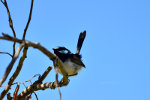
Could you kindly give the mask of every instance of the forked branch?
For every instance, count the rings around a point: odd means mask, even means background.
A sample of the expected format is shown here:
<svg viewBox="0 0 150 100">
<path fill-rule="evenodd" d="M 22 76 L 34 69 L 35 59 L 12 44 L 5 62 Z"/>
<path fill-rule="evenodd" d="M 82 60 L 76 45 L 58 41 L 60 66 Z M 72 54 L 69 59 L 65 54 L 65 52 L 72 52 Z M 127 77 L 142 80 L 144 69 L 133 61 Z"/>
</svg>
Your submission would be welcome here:
<svg viewBox="0 0 150 100">
<path fill-rule="evenodd" d="M 49 87 L 55 87 L 56 89 L 57 86 L 62 87 L 60 86 L 64 86 L 64 84 L 68 84 L 68 77 L 63 68 L 61 60 L 55 55 L 52 53 L 47 49 L 38 43 L 25 40 L 21 40 L 16 38 L 14 38 L 6 34 L 3 34 L 3 37 L 0 36 L 0 39 L 11 41 L 14 41 L 18 43 L 25 43 L 26 45 L 26 46 L 35 48 L 39 50 L 43 53 L 48 57 L 50 57 L 48 58 L 54 62 L 56 61 L 56 62 L 59 67 L 61 72 L 62 72 L 63 76 L 63 82 L 61 81 L 62 82 L 58 82 L 58 86 L 54 81 L 54 83 L 50 83 L 49 82 L 49 86 L 51 84 L 52 86 Z M 41 84 L 42 85 L 37 85 L 39 86 L 43 85 Z M 56 85 L 53 86 L 53 84 L 54 84 Z M 34 88 L 34 85 L 33 86 Z"/>
<path fill-rule="evenodd" d="M 23 42 L 18 48 L 14 56 L 8 66 L 3 77 L 0 81 L 0 87 L 2 85 L 8 76 L 11 70 L 19 55 L 22 48 L 23 48 L 24 44 Z"/>
<path fill-rule="evenodd" d="M 14 81 L 19 74 L 19 72 L 20 72 L 24 61 L 26 57 L 27 51 L 27 47 L 25 47 L 23 51 L 23 54 L 19 61 L 19 63 L 16 70 L 9 80 L 8 84 L 5 89 L 4 89 L 0 95 L 0 99 L 4 98 L 4 97 L 7 93 L 11 86 Z M 1 84 L 5 81 L 11 70 L 13 65 L 14 65 L 15 62 L 18 57 L 19 54 L 21 50 L 24 45 L 24 43 L 22 43 L 17 50 L 19 52 L 15 53 L 15 55 L 11 62 L 7 68 L 5 73 L 4 76 L 1 81 L 3 82 Z"/>
</svg>

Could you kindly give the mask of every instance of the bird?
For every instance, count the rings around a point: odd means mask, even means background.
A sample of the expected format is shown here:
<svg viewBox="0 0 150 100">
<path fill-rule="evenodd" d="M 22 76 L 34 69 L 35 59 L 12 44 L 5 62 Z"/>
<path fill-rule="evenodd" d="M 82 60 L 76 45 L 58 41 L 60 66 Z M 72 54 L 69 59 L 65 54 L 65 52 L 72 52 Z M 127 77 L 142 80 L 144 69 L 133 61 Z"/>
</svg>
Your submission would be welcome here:
<svg viewBox="0 0 150 100">
<path fill-rule="evenodd" d="M 70 50 L 65 47 L 60 46 L 56 48 L 53 48 L 54 53 L 62 62 L 63 68 L 65 72 L 66 72 L 68 76 L 75 76 L 79 73 L 78 72 L 82 70 L 82 68 L 85 68 L 85 66 L 81 59 L 83 57 L 80 55 L 80 51 L 84 40 L 86 35 L 86 31 L 84 31 L 80 33 L 78 40 L 76 53 L 72 53 Z M 62 74 L 58 66 L 56 64 L 55 69 L 58 73 Z"/>
</svg>

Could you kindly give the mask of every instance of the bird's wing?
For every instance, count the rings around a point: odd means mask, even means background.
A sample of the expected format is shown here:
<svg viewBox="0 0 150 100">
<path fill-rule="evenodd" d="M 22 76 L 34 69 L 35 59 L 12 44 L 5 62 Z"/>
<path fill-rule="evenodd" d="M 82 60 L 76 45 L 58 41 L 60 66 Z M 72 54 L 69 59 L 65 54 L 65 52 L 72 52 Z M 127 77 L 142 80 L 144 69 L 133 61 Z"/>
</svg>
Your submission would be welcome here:
<svg viewBox="0 0 150 100">
<path fill-rule="evenodd" d="M 73 62 L 84 67 L 85 67 L 84 63 L 82 62 L 80 58 L 78 58 L 75 54 L 71 60 Z"/>
</svg>

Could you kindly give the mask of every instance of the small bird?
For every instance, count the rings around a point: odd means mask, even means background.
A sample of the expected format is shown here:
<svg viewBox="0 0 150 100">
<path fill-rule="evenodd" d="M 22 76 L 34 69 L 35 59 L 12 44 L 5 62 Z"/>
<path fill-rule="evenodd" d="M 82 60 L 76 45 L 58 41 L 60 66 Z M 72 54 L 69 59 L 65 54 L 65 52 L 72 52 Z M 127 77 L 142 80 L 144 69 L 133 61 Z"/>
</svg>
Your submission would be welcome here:
<svg viewBox="0 0 150 100">
<path fill-rule="evenodd" d="M 80 33 L 77 45 L 77 49 L 75 54 L 71 53 L 71 51 L 64 47 L 53 48 L 54 52 L 57 56 L 62 62 L 64 69 L 63 67 L 64 71 L 69 75 L 67 76 L 73 76 L 77 75 L 79 71 L 81 71 L 84 66 L 85 68 L 85 66 L 81 59 L 81 55 L 79 54 L 83 43 L 84 39 L 86 35 L 86 31 Z M 62 74 L 59 68 L 57 67 L 59 66 L 55 66 L 56 71 L 60 73 L 61 74 Z"/>
</svg>

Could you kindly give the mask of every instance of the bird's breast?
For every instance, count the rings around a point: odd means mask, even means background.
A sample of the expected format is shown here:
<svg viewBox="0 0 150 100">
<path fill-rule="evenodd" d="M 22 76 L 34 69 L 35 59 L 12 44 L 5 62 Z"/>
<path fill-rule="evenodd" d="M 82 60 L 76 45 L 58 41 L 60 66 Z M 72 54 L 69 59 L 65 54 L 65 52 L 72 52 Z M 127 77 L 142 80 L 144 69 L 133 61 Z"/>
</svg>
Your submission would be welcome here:
<svg viewBox="0 0 150 100">
<path fill-rule="evenodd" d="M 69 59 L 67 60 L 64 62 L 63 61 L 63 66 L 65 71 L 69 76 L 77 74 L 78 72 L 82 70 L 83 66 L 77 64 L 73 62 Z M 61 73 L 59 69 L 55 69 L 60 73 Z"/>
</svg>

